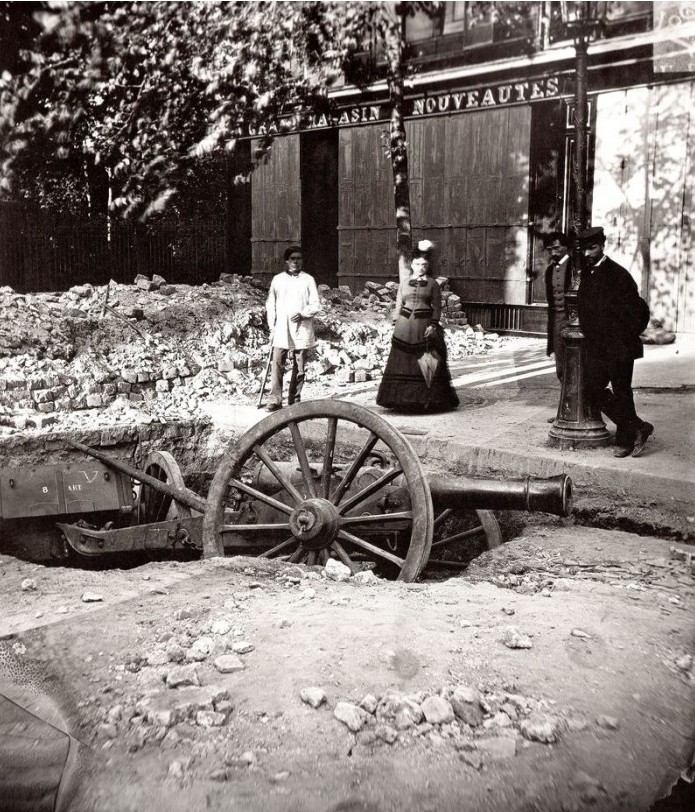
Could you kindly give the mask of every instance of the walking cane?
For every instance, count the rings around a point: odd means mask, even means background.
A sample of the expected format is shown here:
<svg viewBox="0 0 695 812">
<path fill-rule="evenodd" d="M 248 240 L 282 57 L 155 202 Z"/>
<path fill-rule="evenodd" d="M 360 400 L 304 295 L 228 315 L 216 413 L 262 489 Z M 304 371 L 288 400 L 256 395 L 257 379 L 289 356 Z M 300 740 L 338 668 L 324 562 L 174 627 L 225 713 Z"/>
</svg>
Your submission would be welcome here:
<svg viewBox="0 0 695 812">
<path fill-rule="evenodd" d="M 272 360 L 273 348 L 272 337 L 271 337 L 268 356 L 263 377 L 258 401 L 257 408 L 261 408 L 263 404 L 263 400 L 264 392 Z"/>
</svg>

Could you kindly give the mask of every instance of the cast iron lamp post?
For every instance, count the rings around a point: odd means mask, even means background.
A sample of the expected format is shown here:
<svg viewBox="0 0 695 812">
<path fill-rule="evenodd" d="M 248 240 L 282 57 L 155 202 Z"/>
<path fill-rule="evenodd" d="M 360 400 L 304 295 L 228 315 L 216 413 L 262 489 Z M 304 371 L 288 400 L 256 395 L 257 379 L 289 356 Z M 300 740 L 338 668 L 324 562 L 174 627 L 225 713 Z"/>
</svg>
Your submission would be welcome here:
<svg viewBox="0 0 695 812">
<path fill-rule="evenodd" d="M 554 446 L 562 448 L 604 446 L 611 439 L 597 405 L 588 402 L 585 393 L 585 366 L 583 362 L 583 337 L 578 320 L 578 290 L 584 260 L 581 248 L 575 238 L 571 288 L 565 294 L 565 307 L 569 323 L 560 333 L 565 347 L 561 395 L 556 418 L 549 432 L 549 441 Z M 605 16 L 607 2 L 561 2 L 562 21 L 566 32 L 573 37 L 575 49 L 575 145 L 573 171 L 575 186 L 575 207 L 573 222 L 575 237 L 587 227 L 586 198 L 587 176 L 587 141 L 588 119 L 587 96 L 587 58 L 588 44 L 598 31 Z"/>
</svg>

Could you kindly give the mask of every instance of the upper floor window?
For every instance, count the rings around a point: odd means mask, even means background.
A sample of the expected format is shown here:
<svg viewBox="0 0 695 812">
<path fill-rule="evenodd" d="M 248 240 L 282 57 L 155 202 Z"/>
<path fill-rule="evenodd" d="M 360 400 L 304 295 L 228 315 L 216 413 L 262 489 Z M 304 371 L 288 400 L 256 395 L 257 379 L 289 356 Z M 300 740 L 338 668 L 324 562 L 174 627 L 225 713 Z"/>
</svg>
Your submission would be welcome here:
<svg viewBox="0 0 695 812">
<path fill-rule="evenodd" d="M 460 51 L 507 42 L 529 43 L 535 48 L 542 48 L 555 42 L 571 38 L 563 24 L 563 6 L 569 5 L 558 0 L 540 0 L 536 2 L 506 2 L 498 0 L 481 1 L 475 0 L 452 0 L 427 9 L 425 4 L 414 14 L 406 19 L 405 31 L 412 57 L 421 58 L 451 56 Z M 646 30 L 651 24 L 653 4 L 642 0 L 614 0 L 610 2 L 591 3 L 604 22 L 603 36 L 611 37 Z"/>
<path fill-rule="evenodd" d="M 461 0 L 442 3 L 436 13 L 429 14 L 425 9 L 406 19 L 406 40 L 411 43 L 417 43 L 436 37 L 447 37 L 453 34 L 460 47 L 467 47 L 490 44 L 512 39 L 526 39 L 535 35 L 540 17 L 540 2 L 473 2 Z"/>
</svg>

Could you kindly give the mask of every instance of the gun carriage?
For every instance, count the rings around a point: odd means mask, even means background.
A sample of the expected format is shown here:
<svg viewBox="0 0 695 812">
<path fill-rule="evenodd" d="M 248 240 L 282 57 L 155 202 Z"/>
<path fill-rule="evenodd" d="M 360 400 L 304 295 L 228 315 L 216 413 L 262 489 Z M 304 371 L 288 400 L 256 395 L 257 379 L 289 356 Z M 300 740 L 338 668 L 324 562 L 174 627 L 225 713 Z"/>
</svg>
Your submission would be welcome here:
<svg viewBox="0 0 695 812">
<path fill-rule="evenodd" d="M 119 552 L 191 549 L 208 556 L 230 554 L 282 557 L 291 562 L 324 565 L 330 556 L 339 559 L 354 572 L 369 562 L 397 580 L 412 581 L 440 554 L 476 540 L 489 548 L 501 543 L 501 534 L 492 510 L 539 511 L 564 516 L 571 512 L 572 483 L 566 474 L 546 479 L 499 480 L 427 474 L 408 439 L 381 417 L 365 407 L 341 401 L 312 401 L 288 407 L 265 418 L 239 438 L 223 457 L 204 498 L 185 486 L 177 461 L 165 451 L 150 453 L 141 470 L 75 441 L 69 444 L 86 455 L 89 462 L 0 472 L 0 519 L 4 521 L 39 515 L 67 519 L 58 523 L 66 544 L 80 556 L 103 556 Z"/>
</svg>

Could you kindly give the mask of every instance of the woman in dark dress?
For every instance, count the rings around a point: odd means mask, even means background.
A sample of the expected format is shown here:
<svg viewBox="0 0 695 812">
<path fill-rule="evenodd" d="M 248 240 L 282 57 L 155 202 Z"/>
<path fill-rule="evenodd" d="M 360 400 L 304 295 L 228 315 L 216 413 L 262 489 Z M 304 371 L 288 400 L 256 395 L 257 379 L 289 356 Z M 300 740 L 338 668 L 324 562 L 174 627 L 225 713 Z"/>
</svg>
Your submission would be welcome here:
<svg viewBox="0 0 695 812">
<path fill-rule="evenodd" d="M 439 285 L 429 274 L 429 251 L 418 248 L 413 253 L 410 278 L 399 286 L 394 314 L 395 324 L 390 353 L 376 399 L 378 405 L 401 411 L 441 411 L 454 408 L 460 404 L 451 382 L 451 377 L 448 369 L 443 331 L 439 321 L 441 314 L 441 291 Z"/>
</svg>

